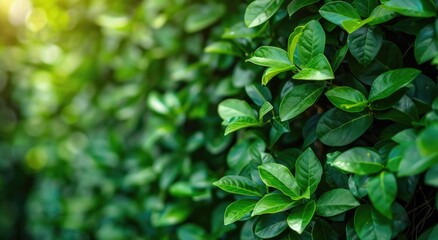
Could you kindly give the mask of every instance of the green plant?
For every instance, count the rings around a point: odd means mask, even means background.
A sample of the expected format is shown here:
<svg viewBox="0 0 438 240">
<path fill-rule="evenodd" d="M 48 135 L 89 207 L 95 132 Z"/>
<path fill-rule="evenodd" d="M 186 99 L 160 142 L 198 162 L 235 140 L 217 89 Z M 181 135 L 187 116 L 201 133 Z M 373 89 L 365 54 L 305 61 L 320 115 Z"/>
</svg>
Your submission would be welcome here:
<svg viewBox="0 0 438 240">
<path fill-rule="evenodd" d="M 247 6 L 244 15 L 245 27 L 239 22 L 240 32 L 249 34 L 223 35 L 222 45 L 213 42 L 211 52 L 240 56 L 246 61 L 264 68 L 264 72 L 257 75 L 262 82 L 246 85 L 245 90 L 252 103 L 240 98 L 226 99 L 217 108 L 227 135 L 237 131 L 236 141 L 228 152 L 227 161 L 229 168 L 226 175 L 213 184 L 225 191 L 236 195 L 236 200 L 227 206 L 224 217 L 224 224 L 233 225 L 239 220 L 244 222 L 240 234 L 241 239 L 268 238 L 278 237 L 290 239 L 374 239 L 411 238 L 432 239 L 438 228 L 435 219 L 426 223 L 416 218 L 412 212 L 425 211 L 429 215 L 433 211 L 438 177 L 438 91 L 436 83 L 438 59 L 438 24 L 436 2 L 428 0 L 411 1 L 399 0 L 380 1 L 372 0 L 337 1 L 275 1 L 255 0 Z"/>
</svg>

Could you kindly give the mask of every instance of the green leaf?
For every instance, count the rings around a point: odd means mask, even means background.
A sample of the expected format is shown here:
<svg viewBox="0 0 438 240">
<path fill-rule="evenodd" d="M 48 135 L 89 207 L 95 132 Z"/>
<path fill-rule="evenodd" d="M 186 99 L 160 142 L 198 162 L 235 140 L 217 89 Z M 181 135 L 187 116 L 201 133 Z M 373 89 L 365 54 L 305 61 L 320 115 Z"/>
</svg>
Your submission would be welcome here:
<svg viewBox="0 0 438 240">
<path fill-rule="evenodd" d="M 224 214 L 224 225 L 228 225 L 237 221 L 253 210 L 257 202 L 257 200 L 249 199 L 241 199 L 234 202 L 227 206 L 227 207 Z"/>
<path fill-rule="evenodd" d="M 431 24 L 427 25 L 418 33 L 415 41 L 415 45 L 414 50 L 415 58 L 418 64 L 422 64 L 432 59 L 438 55 L 438 35 L 436 26 L 438 26 L 438 21 L 436 21 L 435 24 Z"/>
<path fill-rule="evenodd" d="M 312 58 L 305 66 L 302 70 L 297 73 L 292 77 L 293 79 L 306 80 L 325 80 L 334 79 L 334 75 L 331 66 L 326 57 L 322 54 L 318 54 L 318 55 L 312 57 Z"/>
<path fill-rule="evenodd" d="M 368 65 L 372 62 L 379 52 L 382 45 L 383 37 L 383 32 L 378 27 L 374 26 L 368 27 L 363 27 L 359 29 L 353 33 L 349 34 L 348 39 L 349 50 L 358 62 L 364 66 Z"/>
<path fill-rule="evenodd" d="M 426 173 L 425 178 L 425 182 L 426 184 L 434 187 L 438 187 L 438 165 L 436 164 L 430 168 Z"/>
<path fill-rule="evenodd" d="M 252 57 L 246 60 L 247 61 L 251 62 L 257 65 L 268 67 L 279 68 L 286 68 L 291 67 L 291 63 L 289 59 L 288 53 L 284 50 L 280 48 L 276 47 L 268 46 L 262 46 L 257 49 L 254 53 Z"/>
<path fill-rule="evenodd" d="M 316 20 L 312 20 L 306 24 L 303 29 L 300 37 L 299 37 L 296 50 L 297 52 L 298 61 L 294 61 L 297 65 L 301 67 L 305 66 L 315 57 L 320 54 L 324 53 L 326 38 L 325 33 L 320 23 Z M 313 65 L 319 65 L 314 63 Z"/>
<path fill-rule="evenodd" d="M 316 209 L 316 205 L 314 201 L 312 201 L 314 200 L 310 201 L 305 205 L 300 206 L 295 208 L 294 209 L 287 219 L 287 223 L 291 229 L 298 233 L 298 234 L 302 234 L 305 229 L 312 219 Z"/>
<path fill-rule="evenodd" d="M 259 111 L 259 121 L 262 121 L 264 116 L 272 110 L 273 110 L 273 106 L 269 102 L 265 102 L 261 107 Z"/>
<path fill-rule="evenodd" d="M 296 86 L 290 90 L 282 100 L 279 109 L 280 117 L 282 121 L 286 121 L 291 119 L 297 116 L 313 105 L 317 100 L 322 93 L 324 89 L 325 85 L 324 83 L 307 83 L 300 85 Z"/>
<path fill-rule="evenodd" d="M 390 10 L 383 5 L 379 5 L 372 11 L 369 17 L 371 19 L 372 19 L 369 23 L 369 25 L 376 25 L 381 24 L 385 22 L 389 21 L 397 16 L 397 14 L 393 11 Z"/>
<path fill-rule="evenodd" d="M 217 41 L 219 42 L 214 42 L 209 44 L 204 50 L 204 52 L 209 53 L 222 54 L 235 56 L 240 57 L 242 56 L 241 50 L 237 47 L 234 43 L 226 41 Z"/>
<path fill-rule="evenodd" d="M 392 232 L 392 239 L 393 239 L 406 229 L 409 225 L 409 217 L 404 207 L 399 204 L 396 201 L 392 206 L 393 217 L 391 222 Z"/>
<path fill-rule="evenodd" d="M 270 80 L 274 77 L 280 73 L 292 70 L 294 73 L 297 69 L 296 67 L 291 65 L 291 66 L 281 68 L 273 67 L 266 69 L 262 77 L 262 83 L 263 85 L 267 85 Z"/>
<path fill-rule="evenodd" d="M 227 125 L 227 126 L 225 130 L 224 135 L 227 135 L 238 130 L 245 128 L 254 127 L 259 127 L 263 125 L 257 120 L 250 117 L 243 116 L 239 116 L 237 117 L 233 117 L 229 119 L 228 119 L 223 123 Z"/>
<path fill-rule="evenodd" d="M 331 22 L 337 25 L 341 25 L 343 21 L 356 19 L 360 20 L 360 16 L 356 9 L 348 3 L 343 1 L 336 1 L 328 3 L 321 7 L 319 11 L 322 17 Z"/>
<path fill-rule="evenodd" d="M 333 72 L 335 72 L 340 65 L 343 61 L 348 51 L 348 44 L 345 45 L 336 51 L 335 56 L 333 60 L 332 65 Z"/>
<path fill-rule="evenodd" d="M 383 171 L 379 175 L 371 177 L 368 182 L 367 187 L 369 197 L 374 207 L 382 214 L 386 217 L 392 219 L 392 211 L 391 207 L 396 197 L 397 193 L 397 186 L 396 177 L 391 173 Z"/>
<path fill-rule="evenodd" d="M 288 196 L 292 198 L 296 198 L 300 196 L 300 190 L 296 180 L 288 168 L 280 164 L 274 163 L 269 163 L 258 166 L 260 176 L 262 180 L 267 186 L 275 188 L 279 190 Z"/>
<path fill-rule="evenodd" d="M 244 16 L 244 21 L 247 26 L 251 28 L 259 25 L 265 22 L 270 18 L 277 12 L 284 0 L 255 0 L 247 6 Z"/>
<path fill-rule="evenodd" d="M 337 168 L 347 172 L 354 173 L 360 175 L 366 175 L 376 173 L 381 171 L 384 167 L 380 155 L 376 152 L 367 148 L 360 147 L 356 147 L 348 150 L 339 155 L 332 163 L 331 165 Z"/>
<path fill-rule="evenodd" d="M 329 146 L 344 146 L 351 143 L 358 138 L 371 126 L 373 119 L 369 114 L 365 112 L 357 113 L 348 113 L 338 109 L 333 108 L 323 114 L 317 125 L 316 131 L 317 135 L 321 142 Z"/>
<path fill-rule="evenodd" d="M 419 236 L 418 240 L 434 240 L 438 234 L 438 224 L 434 225 L 436 226 L 431 227 L 424 232 Z"/>
<path fill-rule="evenodd" d="M 298 41 L 302 35 L 302 34 L 304 27 L 305 26 L 299 26 L 294 29 L 294 31 L 289 35 L 288 40 L 288 48 L 287 50 L 289 57 L 291 63 L 294 64 L 294 58 L 298 42 Z"/>
<path fill-rule="evenodd" d="M 353 88 L 345 86 L 336 87 L 326 92 L 325 94 L 331 103 L 340 109 L 349 112 L 360 112 L 364 110 L 364 108 L 368 102 L 365 96 L 359 91 Z"/>
<path fill-rule="evenodd" d="M 289 16 L 291 16 L 299 10 L 301 10 L 300 9 L 313 4 L 319 2 L 319 0 L 293 0 L 292 3 L 291 1 L 287 7 L 287 9 Z"/>
<path fill-rule="evenodd" d="M 322 172 L 322 166 L 319 160 L 315 155 L 311 148 L 307 148 L 299 157 L 296 162 L 295 175 L 297 182 L 299 186 L 303 192 L 307 189 L 309 189 L 311 194 L 317 189 L 318 185 L 321 180 Z"/>
<path fill-rule="evenodd" d="M 270 102 L 272 99 L 272 95 L 269 89 L 265 86 L 260 85 L 260 84 L 253 83 L 249 85 L 247 85 L 245 86 L 245 90 L 247 94 L 256 105 L 261 106 L 266 102 Z"/>
<path fill-rule="evenodd" d="M 320 196 L 316 203 L 317 207 L 316 214 L 325 217 L 329 217 L 337 215 L 359 206 L 360 204 L 354 197 L 349 190 L 345 189 L 335 189 L 324 193 Z"/>
<path fill-rule="evenodd" d="M 254 208 L 254 212 L 253 210 L 252 215 L 253 216 L 264 214 L 269 214 L 276 213 L 284 211 L 293 207 L 297 204 L 297 202 L 291 199 L 291 198 L 280 193 L 269 193 L 259 200 Z"/>
<path fill-rule="evenodd" d="M 234 117 L 246 117 L 251 118 L 255 120 L 257 120 L 257 114 L 247 102 L 243 100 L 233 99 L 228 99 L 221 102 L 218 107 L 218 113 L 220 117 L 224 120 L 227 120 Z"/>
<path fill-rule="evenodd" d="M 315 240 L 338 240 L 339 238 L 339 234 L 334 230 L 330 224 L 325 221 L 321 219 L 318 219 L 312 229 L 312 239 Z"/>
<path fill-rule="evenodd" d="M 398 176 L 410 176 L 415 175 L 421 173 L 429 168 L 434 165 L 438 163 L 438 154 L 434 154 L 429 156 L 423 156 L 421 155 L 417 145 L 413 143 L 407 146 L 404 151 L 402 159 L 401 159 L 398 171 Z"/>
<path fill-rule="evenodd" d="M 366 204 L 367 205 L 362 205 L 356 210 L 354 218 L 354 227 L 358 235 L 361 240 L 373 240 L 377 239 L 382 240 L 390 240 L 392 234 L 391 225 L 391 221 L 383 216 L 370 205 Z"/>
<path fill-rule="evenodd" d="M 392 0 L 384 2 L 384 6 L 393 11 L 398 13 L 402 15 L 414 17 L 431 17 L 436 16 L 436 7 L 433 1 L 427 0 L 414 0 L 416 1 L 408 0 Z"/>
<path fill-rule="evenodd" d="M 205 230 L 201 227 L 195 224 L 192 224 L 188 223 L 190 224 L 185 224 L 183 225 L 178 227 L 177 232 L 178 239 L 184 239 L 197 240 L 201 240 L 206 239 L 208 235 L 207 234 Z"/>
<path fill-rule="evenodd" d="M 256 224 L 254 228 L 254 232 L 256 236 L 264 239 L 268 238 L 272 238 L 277 236 L 283 232 L 287 227 L 287 223 L 286 221 L 287 215 L 283 213 L 278 213 L 278 214 L 262 216 L 258 222 Z"/>
<path fill-rule="evenodd" d="M 368 17 L 371 13 L 378 5 L 378 1 L 376 0 L 354 0 L 354 5 L 361 17 Z"/>
<path fill-rule="evenodd" d="M 189 14 L 185 22 L 184 27 L 187 32 L 191 33 L 199 31 L 211 25 L 215 22 L 222 17 L 226 10 L 224 4 L 207 3 L 209 4 L 202 4 L 194 5 L 189 9 L 192 14 Z"/>
<path fill-rule="evenodd" d="M 372 21 L 373 19 L 374 18 L 370 17 L 363 20 L 359 20 L 355 19 L 347 20 L 343 21 L 341 25 L 344 29 L 346 31 L 350 34 L 351 34 L 364 26 L 368 23 Z"/>
<path fill-rule="evenodd" d="M 385 72 L 377 77 L 372 84 L 369 96 L 369 101 L 373 101 L 386 98 L 400 89 L 406 86 L 416 78 L 421 72 L 420 70 L 411 68 L 401 68 L 403 69 L 398 69 Z"/>
<path fill-rule="evenodd" d="M 223 177 L 219 180 L 212 184 L 216 186 L 227 192 L 237 194 L 249 196 L 263 196 L 262 192 L 257 184 L 249 179 L 245 177 L 239 176 L 233 176 L 229 175 L 231 176 L 225 176 Z"/>
<path fill-rule="evenodd" d="M 368 193 L 366 186 L 369 178 L 367 175 L 350 175 L 350 176 L 348 179 L 348 186 L 351 193 L 356 197 L 361 198 L 365 197 Z"/>
</svg>

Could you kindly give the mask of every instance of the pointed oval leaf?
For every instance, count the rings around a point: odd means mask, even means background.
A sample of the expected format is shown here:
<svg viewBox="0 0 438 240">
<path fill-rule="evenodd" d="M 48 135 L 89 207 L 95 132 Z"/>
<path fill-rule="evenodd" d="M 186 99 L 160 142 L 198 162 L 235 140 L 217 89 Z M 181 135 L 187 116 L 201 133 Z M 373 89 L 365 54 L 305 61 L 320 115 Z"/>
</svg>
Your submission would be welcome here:
<svg viewBox="0 0 438 240">
<path fill-rule="evenodd" d="M 354 218 L 354 227 L 358 235 L 361 240 L 373 240 L 377 239 L 382 240 L 390 240 L 392 234 L 391 225 L 391 221 L 382 215 L 370 205 L 366 204 L 362 205 L 356 210 Z"/>
<path fill-rule="evenodd" d="M 334 108 L 325 113 L 318 122 L 316 130 L 318 138 L 322 141 L 321 142 L 329 146 L 344 146 L 351 143 L 358 138 L 371 126 L 373 119 L 369 114 L 365 112 L 357 113 L 348 113 L 338 109 Z"/>
<path fill-rule="evenodd" d="M 360 147 L 356 147 L 348 150 L 340 154 L 331 164 L 333 166 L 344 171 L 361 175 L 366 175 L 376 173 L 380 171 L 384 168 L 380 155 L 376 152 L 367 148 Z"/>
<path fill-rule="evenodd" d="M 250 28 L 257 26 L 265 22 L 270 18 L 277 12 L 284 0 L 255 0 L 247 6 L 244 16 L 244 21 L 246 25 Z"/>
<path fill-rule="evenodd" d="M 346 189 L 335 189 L 324 193 L 320 196 L 316 203 L 317 207 L 316 214 L 325 217 L 329 217 L 334 216 L 347 211 L 356 207 L 360 205 L 360 204 L 354 197 L 350 191 Z"/>
<path fill-rule="evenodd" d="M 319 22 L 315 20 L 311 20 L 311 21 L 307 23 L 304 27 L 302 31 L 301 36 L 298 40 L 296 52 L 298 53 L 298 61 L 294 61 L 298 66 L 303 67 L 307 65 L 313 58 L 319 54 L 323 54 L 324 53 L 326 38 L 324 30 Z"/>
<path fill-rule="evenodd" d="M 322 172 L 323 171 L 322 166 L 319 160 L 314 153 L 311 148 L 307 148 L 299 157 L 296 162 L 295 172 L 296 171 L 295 175 L 297 182 L 299 186 L 303 192 L 308 188 L 311 194 L 317 189 L 318 185 L 321 180 Z"/>
<path fill-rule="evenodd" d="M 390 10 L 383 5 L 379 5 L 371 12 L 370 17 L 371 19 L 372 17 L 372 21 L 369 22 L 369 25 L 377 25 L 388 21 L 396 17 L 397 15 L 395 12 Z"/>
<path fill-rule="evenodd" d="M 438 25 L 438 21 L 434 24 L 430 24 L 424 27 L 417 35 L 415 42 L 415 46 L 414 50 L 415 58 L 418 64 L 424 63 L 432 59 L 438 55 L 438 33 L 436 27 Z"/>
<path fill-rule="evenodd" d="M 216 186 L 227 192 L 237 194 L 251 196 L 263 196 L 262 192 L 257 184 L 251 180 L 245 177 L 239 176 L 233 176 L 229 175 L 231 176 L 225 176 L 223 177 L 219 180 L 212 184 Z"/>
<path fill-rule="evenodd" d="M 364 66 L 368 66 L 372 62 L 379 52 L 382 45 L 383 39 L 383 33 L 379 27 L 373 26 L 365 26 L 350 34 L 349 33 L 348 40 L 349 50 L 358 62 Z"/>
<path fill-rule="evenodd" d="M 433 1 L 427 0 L 392 0 L 384 2 L 384 6 L 391 10 L 403 15 L 407 16 L 416 17 L 429 17 L 436 16 L 436 7 Z"/>
<path fill-rule="evenodd" d="M 283 165 L 275 163 L 269 163 L 258 166 L 260 176 L 262 180 L 267 186 L 275 188 L 279 190 L 285 194 L 290 197 L 300 197 L 300 190 L 296 180 L 288 168 Z"/>
<path fill-rule="evenodd" d="M 268 238 L 272 238 L 277 236 L 283 232 L 287 227 L 287 223 L 286 221 L 287 215 L 283 213 L 277 213 L 279 214 L 268 215 L 262 216 L 259 221 L 255 224 L 254 231 L 255 235 L 259 237 L 264 239 Z"/>
<path fill-rule="evenodd" d="M 250 117 L 243 116 L 239 116 L 237 117 L 233 117 L 229 119 L 228 119 L 223 123 L 227 125 L 224 135 L 227 135 L 238 130 L 245 128 L 254 127 L 259 127 L 263 125 L 257 120 Z"/>
<path fill-rule="evenodd" d="M 401 68 L 403 69 L 398 69 L 385 72 L 377 77 L 372 84 L 369 96 L 369 101 L 373 101 L 386 98 L 387 97 L 394 93 L 398 90 L 406 86 L 416 78 L 421 72 L 420 70 L 412 68 Z"/>
<path fill-rule="evenodd" d="M 228 225 L 237 221 L 253 210 L 257 202 L 257 200 L 249 199 L 241 199 L 234 202 L 227 206 L 227 207 L 224 214 L 224 225 Z"/>
<path fill-rule="evenodd" d="M 367 104 L 367 100 L 363 93 L 353 88 L 345 86 L 336 87 L 326 92 L 325 94 L 331 103 L 340 109 L 349 112 L 359 112 L 363 111 L 366 104 Z"/>
<path fill-rule="evenodd" d="M 218 113 L 220 117 L 224 120 L 227 120 L 233 117 L 248 117 L 256 120 L 257 118 L 257 114 L 247 102 L 243 100 L 233 99 L 228 99 L 221 102 L 218 107 Z"/>
<path fill-rule="evenodd" d="M 311 59 L 304 68 L 292 77 L 293 79 L 306 80 L 325 80 L 334 79 L 334 76 L 333 71 L 330 64 L 327 59 L 323 54 L 318 54 Z"/>
<path fill-rule="evenodd" d="M 325 84 L 317 83 L 306 83 L 295 87 L 290 91 L 286 95 L 281 101 L 279 111 L 281 120 L 286 121 L 291 119 L 297 116 L 313 105 L 317 100 L 324 90 Z"/>
<path fill-rule="evenodd" d="M 392 211 L 391 207 L 396 197 L 397 193 L 397 186 L 396 177 L 391 173 L 383 171 L 378 175 L 371 177 L 368 182 L 367 187 L 368 195 L 374 207 L 382 214 L 388 218 L 392 219 Z"/>
<path fill-rule="evenodd" d="M 305 229 L 312 219 L 316 209 L 316 205 L 314 200 L 310 201 L 305 205 L 300 206 L 295 208 L 294 209 L 287 219 L 287 223 L 291 229 L 298 233 L 298 234 L 302 234 Z"/>
<path fill-rule="evenodd" d="M 256 50 L 251 58 L 247 59 L 247 61 L 251 62 L 258 65 L 263 66 L 277 68 L 283 68 L 290 67 L 291 63 L 289 59 L 288 53 L 284 50 L 280 48 L 276 47 L 268 46 L 263 46 L 261 47 L 260 47 Z"/>
<path fill-rule="evenodd" d="M 347 20 L 358 19 L 360 20 L 360 16 L 356 9 L 348 3 L 343 1 L 336 1 L 328 3 L 321 7 L 319 11 L 322 17 L 331 22 L 337 25 L 341 25 L 343 21 Z"/>
<path fill-rule="evenodd" d="M 263 86 L 257 83 L 258 84 L 255 83 L 245 86 L 245 90 L 247 94 L 256 105 L 261 106 L 266 102 L 270 102 L 272 99 L 272 95 L 269 89 L 265 86 Z"/>
<path fill-rule="evenodd" d="M 253 210 L 252 215 L 253 216 L 271 213 L 269 214 L 281 212 L 291 208 L 297 204 L 296 201 L 292 200 L 291 198 L 280 193 L 271 193 L 266 195 L 261 199 L 259 200 L 254 208 L 254 212 Z"/>
</svg>

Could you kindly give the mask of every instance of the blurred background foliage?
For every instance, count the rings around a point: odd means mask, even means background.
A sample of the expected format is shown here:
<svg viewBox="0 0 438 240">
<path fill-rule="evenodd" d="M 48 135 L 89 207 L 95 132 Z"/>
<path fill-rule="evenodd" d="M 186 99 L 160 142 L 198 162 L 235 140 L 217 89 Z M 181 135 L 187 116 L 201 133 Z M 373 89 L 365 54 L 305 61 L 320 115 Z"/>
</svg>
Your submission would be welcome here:
<svg viewBox="0 0 438 240">
<path fill-rule="evenodd" d="M 241 94 L 244 86 L 252 81 L 253 71 L 247 71 L 243 64 L 230 73 L 234 59 L 229 56 L 204 53 L 204 47 L 220 37 L 227 27 L 241 20 L 245 6 L 233 0 L 167 0 L 0 0 L 0 239 L 218 239 L 234 227 L 223 227 L 223 213 L 228 201 L 219 201 L 225 194 L 212 189 L 211 182 L 224 174 L 227 148 L 232 140 L 224 136 L 216 110 L 218 104 L 224 97 Z"/>
</svg>

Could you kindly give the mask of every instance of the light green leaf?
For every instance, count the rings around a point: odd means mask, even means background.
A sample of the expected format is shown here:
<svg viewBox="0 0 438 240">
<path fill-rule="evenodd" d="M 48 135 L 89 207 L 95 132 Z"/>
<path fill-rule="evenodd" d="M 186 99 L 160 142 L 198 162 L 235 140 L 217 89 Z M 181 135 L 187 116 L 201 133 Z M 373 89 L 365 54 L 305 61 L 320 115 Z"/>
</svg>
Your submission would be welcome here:
<svg viewBox="0 0 438 240">
<path fill-rule="evenodd" d="M 331 190 L 322 194 L 319 198 L 316 203 L 317 207 L 316 214 L 325 217 L 329 217 L 337 215 L 359 206 L 360 204 L 354 197 L 349 190 L 340 188 L 338 189 Z"/>
<path fill-rule="evenodd" d="M 257 49 L 252 57 L 246 60 L 255 64 L 262 66 L 277 68 L 286 68 L 291 66 L 291 63 L 289 59 L 288 53 L 284 50 L 280 48 L 276 47 L 268 46 L 262 46 Z"/>
<path fill-rule="evenodd" d="M 415 42 L 415 46 L 414 50 L 415 58 L 418 64 L 422 64 L 432 59 L 438 55 L 438 32 L 437 34 L 438 19 L 434 24 L 430 24 L 425 26 L 417 35 Z"/>
<path fill-rule="evenodd" d="M 344 146 L 351 143 L 358 138 L 371 126 L 373 119 L 369 114 L 365 112 L 357 113 L 348 113 L 343 111 L 336 108 L 333 108 L 323 114 L 317 125 L 316 131 L 317 135 L 321 142 L 329 146 Z"/>
<path fill-rule="evenodd" d="M 237 221 L 253 210 L 257 202 L 257 200 L 249 199 L 241 199 L 234 202 L 227 206 L 227 207 L 224 214 L 224 225 L 228 225 Z"/>
<path fill-rule="evenodd" d="M 369 25 L 376 25 L 389 21 L 397 16 L 397 14 L 393 11 L 390 10 L 383 5 L 379 5 L 372 11 L 369 17 L 369 18 L 373 20 L 369 22 Z"/>
<path fill-rule="evenodd" d="M 269 102 L 265 102 L 261 107 L 259 111 L 259 121 L 262 121 L 264 116 L 272 110 L 273 110 L 273 106 Z"/>
<path fill-rule="evenodd" d="M 317 100 L 324 90 L 325 84 L 321 83 L 306 83 L 301 85 L 296 86 L 290 90 L 282 100 L 279 109 L 280 117 L 282 121 L 286 121 L 291 119 L 297 116 L 313 105 Z"/>
<path fill-rule="evenodd" d="M 384 6 L 389 9 L 402 15 L 414 17 L 431 17 L 436 16 L 436 7 L 433 1 L 427 0 L 392 0 L 384 2 Z"/>
<path fill-rule="evenodd" d="M 233 117 L 229 119 L 228 119 L 223 123 L 227 125 L 227 126 L 225 130 L 224 135 L 227 135 L 231 133 L 244 128 L 253 127 L 257 127 L 262 126 L 262 123 L 261 123 L 257 120 L 250 117 L 243 116 L 239 116 L 237 117 Z"/>
<path fill-rule="evenodd" d="M 294 66 L 291 65 L 286 67 L 281 68 L 273 67 L 266 69 L 266 70 L 263 74 L 262 79 L 262 83 L 263 85 L 267 85 L 270 80 L 274 77 L 280 73 L 288 71 L 292 71 L 294 72 L 298 69 Z"/>
<path fill-rule="evenodd" d="M 294 29 L 294 31 L 289 35 L 288 42 L 288 48 L 287 50 L 289 57 L 291 63 L 294 64 L 294 60 L 295 52 L 297 47 L 298 41 L 302 35 L 302 32 L 304 28 L 304 26 L 299 26 Z"/>
<path fill-rule="evenodd" d="M 385 72 L 377 77 L 372 84 L 369 96 L 369 101 L 373 101 L 386 98 L 400 89 L 406 86 L 416 78 L 421 72 L 420 70 L 412 68 L 401 68 L 403 69 L 398 69 Z"/>
<path fill-rule="evenodd" d="M 299 186 L 303 192 L 308 188 L 311 194 L 317 189 L 318 185 L 321 180 L 322 172 L 322 166 L 319 160 L 315 155 L 311 148 L 307 148 L 299 157 L 296 162 L 295 171 L 295 175 L 297 182 Z"/>
<path fill-rule="evenodd" d="M 356 210 L 354 218 L 354 227 L 358 235 L 361 240 L 373 240 L 377 239 L 382 240 L 390 240 L 392 235 L 391 222 L 390 220 L 386 218 L 373 208 L 371 205 L 366 204 L 362 205 Z"/>
<path fill-rule="evenodd" d="M 298 54 L 298 61 L 294 60 L 295 64 L 301 67 L 307 66 L 307 65 L 313 58 L 319 54 L 323 54 L 324 53 L 326 38 L 325 33 L 320 23 L 316 20 L 312 20 L 306 24 L 303 29 L 301 35 L 298 40 L 297 48 L 296 50 Z"/>
<path fill-rule="evenodd" d="M 305 205 L 294 208 L 294 209 L 287 219 L 287 223 L 291 229 L 298 233 L 298 234 L 302 234 L 305 229 L 312 219 L 316 209 L 316 205 L 314 201 L 310 201 Z"/>
<path fill-rule="evenodd" d="M 288 168 L 283 165 L 275 163 L 269 163 L 258 166 L 260 176 L 262 180 L 267 186 L 275 188 L 279 190 L 288 196 L 292 198 L 298 198 L 300 195 L 300 189 L 294 177 Z"/>
<path fill-rule="evenodd" d="M 243 55 L 242 54 L 240 50 L 236 45 L 231 42 L 225 41 L 220 41 L 218 42 L 214 42 L 209 44 L 204 50 L 204 52 L 209 53 L 221 54 L 237 56 L 239 57 Z"/>
<path fill-rule="evenodd" d="M 224 120 L 227 120 L 234 117 L 248 117 L 257 120 L 257 114 L 247 102 L 243 100 L 233 99 L 228 99 L 221 102 L 218 107 L 218 113 L 220 117 Z"/>
<path fill-rule="evenodd" d="M 352 33 L 348 37 L 348 43 L 350 52 L 361 65 L 366 66 L 372 62 L 379 52 L 382 45 L 383 37 L 383 32 L 378 27 L 373 26 L 369 27 L 363 27 Z"/>
<path fill-rule="evenodd" d="M 433 166 L 426 172 L 425 179 L 426 180 L 424 180 L 426 184 L 434 187 L 438 187 L 438 166 L 437 164 Z"/>
<path fill-rule="evenodd" d="M 257 184 L 249 179 L 245 177 L 240 176 L 236 176 L 228 175 L 230 176 L 225 176 L 223 177 L 219 180 L 212 184 L 216 186 L 227 192 L 237 194 L 251 196 L 263 196 L 262 192 Z"/>
<path fill-rule="evenodd" d="M 382 214 L 386 217 L 392 219 L 392 209 L 391 207 L 396 197 L 397 193 L 397 186 L 396 177 L 391 173 L 383 171 L 379 175 L 371 177 L 370 178 L 367 185 L 368 195 L 374 207 Z"/>
<path fill-rule="evenodd" d="M 368 102 L 366 98 L 363 93 L 353 88 L 345 86 L 336 87 L 326 92 L 325 94 L 331 103 L 340 109 L 349 112 L 360 112 L 364 110 L 364 108 Z"/>
<path fill-rule="evenodd" d="M 254 208 L 254 212 L 253 210 L 252 215 L 253 216 L 264 214 L 269 214 L 276 213 L 284 211 L 293 207 L 298 203 L 289 197 L 283 194 L 279 193 L 269 193 L 259 200 Z"/>
<path fill-rule="evenodd" d="M 265 22 L 275 14 L 278 10 L 282 4 L 284 0 L 256 0 L 252 2 L 247 6 L 244 16 L 244 21 L 247 26 L 251 28 L 259 25 Z"/>
<path fill-rule="evenodd" d="M 306 80 L 325 80 L 334 79 L 334 75 L 331 66 L 326 57 L 322 54 L 318 54 L 318 55 L 312 57 L 312 58 L 306 65 L 302 70 L 297 73 L 292 77 L 293 79 Z"/>
<path fill-rule="evenodd" d="M 319 0 L 294 0 L 287 6 L 287 10 L 289 14 L 289 16 L 291 16 L 300 9 L 313 4 L 319 2 Z"/>
<path fill-rule="evenodd" d="M 343 21 L 341 25 L 349 34 L 351 34 L 364 26 L 368 23 L 372 21 L 373 21 L 373 17 L 370 17 L 363 20 L 354 19 L 348 20 Z"/>
<path fill-rule="evenodd" d="M 348 3 L 343 1 L 336 1 L 328 3 L 321 7 L 319 11 L 322 17 L 331 22 L 337 25 L 341 25 L 343 21 L 348 20 L 356 19 L 360 20 L 360 16 L 356 9 Z"/>
<path fill-rule="evenodd" d="M 418 174 L 426 170 L 438 162 L 438 150 L 431 148 L 436 145 L 436 137 L 433 137 L 437 129 L 436 124 L 422 131 L 419 135 L 416 142 L 407 145 L 403 152 L 399 167 L 398 176 L 409 176 Z M 426 141 L 430 140 L 430 146 Z"/>
<path fill-rule="evenodd" d="M 185 22 L 184 27 L 187 32 L 191 33 L 199 31 L 211 25 L 215 22 L 222 17 L 225 12 L 225 7 L 223 4 L 210 3 L 206 4 L 200 4 L 192 6 L 193 7 L 189 9 L 192 14 L 189 14 Z"/>
<path fill-rule="evenodd" d="M 366 175 L 376 173 L 381 171 L 384 167 L 380 155 L 376 152 L 367 148 L 360 147 L 356 147 L 348 150 L 339 155 L 332 163 L 331 165 L 337 168 L 347 172 L 354 173 L 360 175 Z"/>
</svg>

